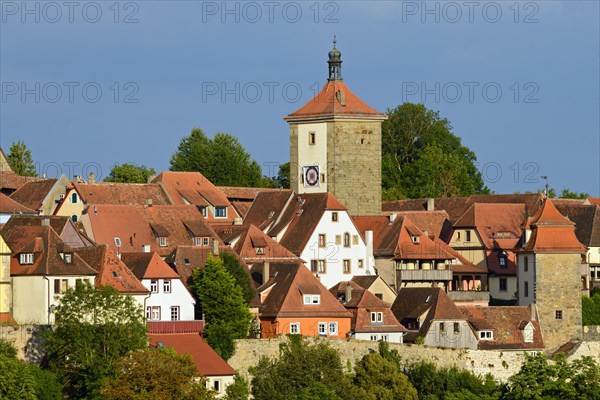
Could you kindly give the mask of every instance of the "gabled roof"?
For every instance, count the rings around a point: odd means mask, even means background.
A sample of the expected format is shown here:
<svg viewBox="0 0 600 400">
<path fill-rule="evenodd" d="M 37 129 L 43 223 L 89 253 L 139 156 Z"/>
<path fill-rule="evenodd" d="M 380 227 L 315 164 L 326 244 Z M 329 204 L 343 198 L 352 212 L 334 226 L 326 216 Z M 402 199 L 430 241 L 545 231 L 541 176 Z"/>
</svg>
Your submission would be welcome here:
<svg viewBox="0 0 600 400">
<path fill-rule="evenodd" d="M 417 333 L 412 334 L 406 339 L 413 340 L 418 336 L 424 337 L 428 331 L 431 324 L 434 320 L 467 320 L 458 308 L 441 288 L 423 287 L 412 287 L 410 288 L 403 288 L 399 290 L 397 297 L 391 308 L 396 318 L 402 323 L 406 320 L 414 320 L 426 314 L 424 320 L 420 320 L 420 328 Z"/>
<path fill-rule="evenodd" d="M 172 203 L 163 189 L 160 185 L 156 184 L 120 183 L 80 183 L 72 181 L 71 183 L 86 204 L 145 205 L 149 199 L 153 205 L 167 205 Z"/>
<path fill-rule="evenodd" d="M 65 216 L 22 215 L 13 215 L 4 226 L 2 230 L 4 234 L 9 235 L 12 230 L 20 226 L 42 226 L 45 224 L 49 224 L 55 232 L 59 234 L 63 242 L 73 248 L 93 245 L 93 242 L 85 235 L 81 231 L 69 217 Z"/>
<path fill-rule="evenodd" d="M 600 206 L 600 197 L 597 198 L 589 197 L 587 200 L 590 204 Z"/>
<path fill-rule="evenodd" d="M 201 246 L 184 246 L 180 245 L 175 248 L 164 260 L 168 265 L 172 267 L 181 278 L 184 284 L 188 287 L 192 282 L 192 276 L 195 269 L 199 268 L 203 269 L 209 257 L 218 257 L 218 255 L 213 254 L 212 246 L 207 247 Z M 221 243 L 219 246 L 219 254 L 224 253 L 232 254 L 237 256 L 230 247 Z M 238 260 L 244 269 L 248 269 L 247 265 L 238 258 Z"/>
<path fill-rule="evenodd" d="M 124 253 L 121 255 L 121 259 L 130 270 L 131 270 L 138 280 L 149 279 L 181 279 L 177 273 L 156 253 L 145 253 Z"/>
<path fill-rule="evenodd" d="M 37 214 L 37 211 L 34 210 L 27 207 L 7 196 L 1 193 L 0 194 L 0 214 Z"/>
<path fill-rule="evenodd" d="M 28 182 L 37 181 L 43 178 L 21 176 L 15 173 L 11 170 L 3 171 L 0 170 L 0 190 L 10 193 L 15 191 L 21 187 Z"/>
<path fill-rule="evenodd" d="M 478 349 L 494 350 L 492 349 L 544 349 L 544 344 L 538 319 L 532 319 L 529 307 L 523 306 L 492 306 L 488 307 L 474 306 L 461 306 L 460 309 L 475 331 L 488 330 L 493 330 L 493 340 L 479 340 Z M 533 327 L 533 342 L 525 342 L 522 329 L 526 327 L 529 322 Z"/>
<path fill-rule="evenodd" d="M 525 204 L 480 203 L 475 203 L 464 213 L 454 225 L 454 229 L 468 228 L 472 228 L 476 229 L 483 242 L 484 246 L 488 249 L 500 248 L 505 249 L 513 249 L 521 237 L 522 227 L 527 219 L 526 208 Z"/>
<path fill-rule="evenodd" d="M 273 226 L 278 219 L 280 219 L 281 215 L 286 209 L 286 205 L 290 202 L 295 195 L 293 191 L 288 189 L 284 189 L 276 192 L 264 192 L 258 193 L 252 205 L 246 214 L 244 221 L 245 224 L 252 224 L 263 230 Z"/>
<path fill-rule="evenodd" d="M 585 253 L 586 249 L 577 239 L 574 229 L 574 224 L 559 212 L 550 200 L 546 200 L 542 206 L 534 216 L 530 218 L 528 224 L 532 230 L 531 235 L 523 250 L 531 252 L 557 252 L 580 253 Z"/>
<path fill-rule="evenodd" d="M 600 207 L 596 205 L 576 205 L 556 204 L 555 199 L 553 202 L 560 213 L 575 223 L 575 233 L 578 240 L 583 244 L 589 247 L 600 247 Z"/>
<path fill-rule="evenodd" d="M 224 360 L 204 341 L 200 335 L 191 333 L 184 333 L 182 334 L 147 334 L 151 346 L 156 347 L 162 345 L 168 347 L 172 347 L 179 355 L 187 354 L 191 355 L 193 361 L 196 366 L 198 374 L 205 377 L 232 376 L 237 374 L 234 369 Z"/>
<path fill-rule="evenodd" d="M 247 201 L 252 202 L 256 197 L 259 193 L 266 192 L 277 192 L 281 190 L 277 188 L 262 188 L 240 187 L 236 187 L 218 186 L 217 188 L 224 193 L 227 198 L 231 201 Z"/>
<path fill-rule="evenodd" d="M 41 206 L 45 198 L 55 185 L 58 180 L 56 179 L 43 179 L 39 180 L 27 182 L 9 196 L 14 200 L 34 210 L 38 210 Z"/>
<path fill-rule="evenodd" d="M 141 294 L 148 293 L 148 291 L 135 276 L 119 258 L 114 250 L 105 245 L 77 249 L 76 253 L 98 272 L 95 281 L 95 286 L 110 286 L 122 293 L 131 294 Z"/>
<path fill-rule="evenodd" d="M 430 237 L 438 237 L 447 242 L 452 231 L 452 223 L 450 222 L 450 218 L 448 214 L 445 210 L 439 210 L 437 211 L 401 211 L 393 213 L 399 216 L 403 216 L 407 217 L 423 232 L 427 231 L 427 235 Z"/>
<path fill-rule="evenodd" d="M 332 119 L 336 117 L 368 119 L 384 120 L 387 119 L 387 115 L 380 112 L 369 106 L 351 91 L 343 81 L 336 80 L 327 82 L 321 91 L 311 100 L 299 109 L 283 118 L 289 122 L 318 119 Z"/>
<path fill-rule="evenodd" d="M 279 268 L 275 276 L 266 283 L 257 289 L 260 296 L 266 289 L 271 288 L 266 298 L 261 298 L 261 304 L 259 310 L 259 317 L 276 318 L 294 318 L 331 317 L 350 318 L 351 314 L 338 301 L 303 264 L 290 264 L 283 268 Z M 305 305 L 302 297 L 306 294 L 320 295 L 320 305 Z"/>
<path fill-rule="evenodd" d="M 92 276 L 97 274 L 96 270 L 76 254 L 72 255 L 71 263 L 66 263 L 60 253 L 71 253 L 72 249 L 65 245 L 56 232 L 49 226 L 16 226 L 8 232 L 2 231 L 2 234 L 8 246 L 13 250 L 13 254 L 11 258 L 11 276 L 38 275 L 49 275 Z M 20 253 L 33 253 L 34 260 L 33 264 L 25 265 L 20 265 Z"/>
</svg>

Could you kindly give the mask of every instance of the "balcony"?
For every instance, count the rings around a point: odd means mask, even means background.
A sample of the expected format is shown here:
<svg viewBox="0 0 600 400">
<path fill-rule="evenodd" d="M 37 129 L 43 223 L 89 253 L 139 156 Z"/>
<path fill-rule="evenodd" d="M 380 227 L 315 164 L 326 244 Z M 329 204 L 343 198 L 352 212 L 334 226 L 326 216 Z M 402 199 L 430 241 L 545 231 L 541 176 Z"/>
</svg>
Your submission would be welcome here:
<svg viewBox="0 0 600 400">
<path fill-rule="evenodd" d="M 490 299 L 490 295 L 489 291 L 464 291 L 451 291 L 447 292 L 448 295 L 453 302 L 483 302 L 488 303 Z"/>
<path fill-rule="evenodd" d="M 192 321 L 147 321 L 146 324 L 149 334 L 162 334 L 185 333 L 203 333 L 204 321 L 202 320 L 194 320 Z"/>
<path fill-rule="evenodd" d="M 428 269 L 396 269 L 397 282 L 404 282 L 408 281 L 423 282 L 435 281 L 436 282 L 448 281 L 452 281 L 453 273 L 452 275 L 452 270 L 448 269 L 444 270 Z"/>
</svg>

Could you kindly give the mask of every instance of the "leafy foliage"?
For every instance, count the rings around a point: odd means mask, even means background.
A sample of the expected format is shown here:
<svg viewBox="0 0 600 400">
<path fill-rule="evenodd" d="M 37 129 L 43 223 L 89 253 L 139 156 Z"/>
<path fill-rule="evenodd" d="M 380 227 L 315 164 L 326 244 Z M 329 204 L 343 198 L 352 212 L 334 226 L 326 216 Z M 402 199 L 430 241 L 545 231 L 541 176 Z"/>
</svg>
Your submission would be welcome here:
<svg viewBox="0 0 600 400">
<path fill-rule="evenodd" d="M 20 140 L 12 144 L 9 150 L 9 153 L 6 157 L 7 161 L 14 172 L 19 175 L 24 176 L 37 176 L 31 152 L 27 147 L 23 141 Z"/>
<path fill-rule="evenodd" d="M 558 195 L 559 198 L 570 199 L 585 199 L 591 196 L 587 193 L 583 192 L 573 192 L 569 189 L 567 188 L 563 188 L 559 196 Z M 551 198 L 555 198 L 556 196 L 556 190 L 553 188 L 549 188 L 548 193 L 548 197 Z"/>
<path fill-rule="evenodd" d="M 215 398 L 214 393 L 206 388 L 204 379 L 194 380 L 198 374 L 190 355 L 178 355 L 172 348 L 160 348 L 153 349 L 138 350 L 124 356 L 114 362 L 114 376 L 104 381 L 101 391 L 102 397 L 107 400 L 210 400 Z"/>
<path fill-rule="evenodd" d="M 104 180 L 106 182 L 135 183 L 147 183 L 150 176 L 157 174 L 154 169 L 144 166 L 146 165 L 139 166 L 129 163 L 125 163 L 118 165 L 114 165 L 109 174 Z"/>
<path fill-rule="evenodd" d="M 272 186 L 268 179 L 263 179 L 260 165 L 247 153 L 236 137 L 225 133 L 218 133 L 210 140 L 200 128 L 194 128 L 191 133 L 180 141 L 177 152 L 172 155 L 169 168 L 173 171 L 198 171 L 214 184 L 222 186 L 240 186 L 259 187 L 263 185 Z"/>
<path fill-rule="evenodd" d="M 55 329 L 46 331 L 43 343 L 47 353 L 45 364 L 60 377 L 67 387 L 67 393 L 70 397 L 94 399 L 99 397 L 99 389 L 104 379 L 113 373 L 113 362 L 130 351 L 146 347 L 145 327 L 142 310 L 132 297 L 122 295 L 113 287 L 101 287 L 97 290 L 86 281 L 65 294 L 55 312 L 56 318 Z"/>
<path fill-rule="evenodd" d="M 42 369 L 36 365 L 28 365 L 35 381 L 37 400 L 54 400 L 63 399 L 63 385 L 60 383 L 56 374 L 50 371 Z"/>
<path fill-rule="evenodd" d="M 204 270 L 195 269 L 193 277 L 193 290 L 201 303 L 204 315 L 205 325 L 204 333 L 209 344 L 220 356 L 227 360 L 234 354 L 234 340 L 246 337 L 249 330 L 252 317 L 243 296 L 242 288 L 238 286 L 235 279 L 226 269 L 222 259 L 208 258 Z"/>
<path fill-rule="evenodd" d="M 489 189 L 484 184 L 482 176 L 475 166 L 476 156 L 470 149 L 462 145 L 460 138 L 454 135 L 449 121 L 421 104 L 404 103 L 396 108 L 388 111 L 389 120 L 384 121 L 382 129 L 382 182 L 384 199 L 431 197 L 464 196 L 479 193 L 488 193 Z"/>
<path fill-rule="evenodd" d="M 17 350 L 11 342 L 5 339 L 1 338 L 0 339 L 0 357 L 15 358 L 16 358 L 17 354 Z"/>
<path fill-rule="evenodd" d="M 600 292 L 596 292 L 592 297 L 582 296 L 582 324 L 585 326 L 596 325 L 600 325 Z"/>
<path fill-rule="evenodd" d="M 355 368 L 355 374 L 353 382 L 357 387 L 361 396 L 365 399 L 380 400 L 418 400 L 417 392 L 406 376 L 398 370 L 397 366 L 392 362 L 383 357 L 378 353 L 372 353 L 364 356 L 357 364 Z"/>
<path fill-rule="evenodd" d="M 228 386 L 227 385 L 225 400 L 248 400 L 250 396 L 250 391 L 249 384 L 247 380 L 244 376 L 240 375 L 236 375 L 234 378 L 234 382 Z"/>
<path fill-rule="evenodd" d="M 278 188 L 287 189 L 291 188 L 290 187 L 290 164 L 289 162 L 282 164 L 279 167 L 278 175 L 276 179 Z"/>
<path fill-rule="evenodd" d="M 223 253 L 219 256 L 223 263 L 225 268 L 230 275 L 235 279 L 236 283 L 242 290 L 243 297 L 246 304 L 249 304 L 256 294 L 256 293 L 249 274 L 243 267 L 236 256 L 231 253 Z"/>
</svg>

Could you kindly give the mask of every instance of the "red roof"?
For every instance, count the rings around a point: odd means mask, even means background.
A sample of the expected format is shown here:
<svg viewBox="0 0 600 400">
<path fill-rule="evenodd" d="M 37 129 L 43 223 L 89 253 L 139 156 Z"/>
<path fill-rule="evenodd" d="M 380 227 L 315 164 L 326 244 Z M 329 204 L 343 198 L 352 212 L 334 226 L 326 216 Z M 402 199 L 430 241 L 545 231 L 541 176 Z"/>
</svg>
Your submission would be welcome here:
<svg viewBox="0 0 600 400">
<path fill-rule="evenodd" d="M 204 377 L 237 375 L 234 369 L 224 360 L 197 334 L 148 334 L 150 345 L 155 347 L 161 344 L 167 347 L 172 347 L 179 354 L 190 354 L 199 374 Z"/>
<path fill-rule="evenodd" d="M 382 120 L 387 119 L 387 115 L 376 110 L 365 103 L 349 89 L 343 81 L 328 81 L 323 88 L 320 93 L 298 110 L 286 116 L 284 119 L 289 122 L 301 120 L 320 119 L 330 119 L 336 117 L 371 119 L 375 119 Z"/>
<path fill-rule="evenodd" d="M 169 266 L 156 252 L 149 253 L 145 253 L 123 253 L 120 258 L 139 280 L 146 279 L 181 279 L 179 275 L 174 271 Z"/>
<path fill-rule="evenodd" d="M 133 205 L 145 205 L 149 199 L 153 205 L 164 205 L 172 203 L 163 189 L 160 185 L 156 184 L 118 183 L 82 183 L 72 182 L 72 185 L 82 198 L 85 203 L 90 204 L 110 204 Z"/>
<path fill-rule="evenodd" d="M 57 179 L 41 179 L 38 180 L 27 182 L 17 190 L 10 195 L 12 199 L 34 210 L 40 209 L 44 200 L 48 195 L 58 181 Z"/>
<path fill-rule="evenodd" d="M 27 207 L 7 196 L 1 193 L 0 194 L 0 213 L 5 214 L 23 214 L 21 213 L 30 214 L 37 214 L 37 212 Z"/>
</svg>

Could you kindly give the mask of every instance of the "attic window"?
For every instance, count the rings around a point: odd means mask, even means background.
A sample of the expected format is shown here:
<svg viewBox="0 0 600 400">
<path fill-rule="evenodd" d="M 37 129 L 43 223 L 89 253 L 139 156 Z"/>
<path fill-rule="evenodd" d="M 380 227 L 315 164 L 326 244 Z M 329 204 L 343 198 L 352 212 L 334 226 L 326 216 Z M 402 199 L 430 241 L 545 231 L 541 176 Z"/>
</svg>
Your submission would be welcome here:
<svg viewBox="0 0 600 400">
<path fill-rule="evenodd" d="M 64 253 L 63 256 L 63 258 L 66 264 L 71 264 L 72 262 L 72 254 L 70 253 Z"/>
<path fill-rule="evenodd" d="M 412 241 L 414 244 L 418 244 L 420 243 L 420 239 L 419 236 L 411 236 L 412 240 Z"/>
<path fill-rule="evenodd" d="M 256 247 L 255 250 L 256 254 L 264 254 L 264 248 L 262 247 Z"/>
<path fill-rule="evenodd" d="M 218 218 L 226 218 L 227 216 L 227 207 L 223 206 L 217 206 L 219 207 L 215 207 L 215 217 Z"/>
<path fill-rule="evenodd" d="M 30 265 L 34 263 L 34 257 L 33 253 L 22 253 L 24 254 L 20 254 L 20 261 L 19 261 L 21 265 Z"/>
<path fill-rule="evenodd" d="M 184 259 L 184 264 L 187 265 L 189 265 L 190 264 L 190 260 L 187 258 Z"/>
<path fill-rule="evenodd" d="M 371 319 L 371 323 L 382 323 L 383 321 L 383 313 L 381 312 L 371 312 L 370 315 Z"/>
<path fill-rule="evenodd" d="M 500 256 L 499 254 L 499 266 L 503 268 L 507 268 L 507 259 L 505 255 L 501 254 Z"/>
<path fill-rule="evenodd" d="M 160 247 L 166 247 L 167 245 L 167 238 L 165 237 L 158 237 L 158 243 Z"/>
<path fill-rule="evenodd" d="M 303 303 L 306 305 L 316 305 L 320 304 L 320 295 L 304 295 L 303 298 Z"/>
<path fill-rule="evenodd" d="M 203 217 L 206 218 L 208 217 L 208 213 L 207 208 L 206 206 L 200 206 L 199 209 Z"/>
<path fill-rule="evenodd" d="M 116 271 L 112 271 L 112 276 L 116 278 L 117 276 L 118 278 L 118 275 Z"/>
<path fill-rule="evenodd" d="M 482 340 L 493 340 L 493 331 L 489 330 L 485 330 L 483 331 L 479 331 L 479 339 Z"/>
<path fill-rule="evenodd" d="M 121 239 L 118 237 L 114 237 L 114 242 L 116 247 L 121 247 Z"/>
<path fill-rule="evenodd" d="M 332 218 L 331 217 L 332 221 L 333 222 L 337 222 L 338 220 L 338 213 L 336 212 L 332 212 L 332 216 L 331 214 Z"/>
</svg>

